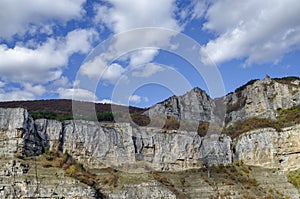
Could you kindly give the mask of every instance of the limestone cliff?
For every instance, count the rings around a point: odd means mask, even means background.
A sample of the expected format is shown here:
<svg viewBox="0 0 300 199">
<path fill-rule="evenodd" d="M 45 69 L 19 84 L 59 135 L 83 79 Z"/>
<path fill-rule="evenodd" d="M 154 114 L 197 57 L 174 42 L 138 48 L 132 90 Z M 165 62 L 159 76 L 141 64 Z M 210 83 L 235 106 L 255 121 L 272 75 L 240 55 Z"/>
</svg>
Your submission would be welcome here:
<svg viewBox="0 0 300 199">
<path fill-rule="evenodd" d="M 258 117 L 259 118 L 269 118 L 273 119 L 278 115 L 277 111 L 280 109 L 286 109 L 300 104 L 300 80 L 297 79 L 293 80 L 287 80 L 266 78 L 262 80 L 254 80 L 223 97 L 212 100 L 203 90 L 196 88 L 182 96 L 174 96 L 151 107 L 144 113 L 153 116 L 171 116 L 178 120 L 194 123 L 198 121 L 206 121 L 219 123 L 225 120 L 227 125 L 232 124 L 239 120 L 244 120 L 248 118 Z"/>
<path fill-rule="evenodd" d="M 64 172 L 58 169 L 52 168 L 47 169 L 35 164 L 34 160 L 28 160 L 16 159 L 15 156 L 22 158 L 29 156 L 35 156 L 43 153 L 45 148 L 54 146 L 58 137 L 52 137 L 60 134 L 59 129 L 55 129 L 47 128 L 47 133 L 41 130 L 40 121 L 34 121 L 28 114 L 26 110 L 19 108 L 17 109 L 0 109 L 0 193 L 0 197 L 3 198 L 60 198 L 68 193 L 68 198 L 95 198 L 97 195 L 95 191 L 90 187 L 78 181 L 64 175 Z M 59 122 L 53 121 L 47 121 L 47 123 L 52 125 Z"/>
<path fill-rule="evenodd" d="M 173 96 L 170 98 L 151 107 L 145 114 L 153 117 L 158 116 L 173 117 L 177 120 L 187 121 L 191 122 L 196 121 L 211 121 L 217 120 L 213 112 L 215 105 L 213 100 L 207 95 L 205 91 L 204 91 L 199 88 L 195 88 L 181 96 Z"/>
<path fill-rule="evenodd" d="M 255 130 L 246 133 L 237 138 L 235 146 L 235 155 L 238 160 L 243 162 L 248 165 L 261 166 L 269 168 L 278 168 L 282 170 L 291 170 L 298 169 L 300 165 L 300 125 L 296 125 L 291 127 L 285 128 L 280 132 L 278 132 L 274 129 L 268 128 Z"/>
<path fill-rule="evenodd" d="M 179 131 L 172 130 L 168 131 L 156 128 L 142 127 L 134 127 L 127 123 L 107 124 L 101 124 L 91 121 L 67 121 L 61 122 L 50 120 L 37 120 L 33 122 L 25 110 L 18 112 L 24 112 L 26 123 L 22 128 L 24 130 L 18 144 L 15 147 L 14 152 L 18 149 L 21 156 L 30 156 L 42 154 L 46 147 L 53 151 L 58 151 L 67 152 L 78 161 L 91 168 L 97 168 L 105 166 L 116 167 L 129 167 L 143 161 L 148 169 L 161 170 L 178 170 L 222 164 L 226 165 L 231 163 L 232 154 L 230 148 L 231 139 L 226 136 L 213 135 L 202 138 L 195 132 Z M 15 109 L 10 110 L 15 111 Z"/>
<path fill-rule="evenodd" d="M 286 81 L 286 82 L 275 80 L 268 78 L 263 79 L 265 80 L 259 80 L 251 82 L 249 85 L 244 86 L 232 93 L 228 94 L 225 98 L 224 102 L 227 106 L 227 110 L 226 119 L 228 124 L 232 124 L 236 121 L 254 117 L 263 118 L 269 118 L 274 119 L 278 114 L 278 109 L 286 109 L 300 104 L 300 88 L 299 81 Z"/>
<path fill-rule="evenodd" d="M 263 128 L 244 133 L 233 139 L 216 131 L 212 134 L 201 137 L 197 132 L 181 130 L 167 130 L 151 127 L 139 127 L 126 123 L 102 123 L 79 120 L 62 122 L 53 120 L 41 119 L 33 120 L 26 110 L 21 108 L 5 109 L 0 109 L 0 197 L 5 198 L 32 197 L 101 198 L 97 190 L 72 178 L 66 176 L 64 171 L 58 168 L 48 168 L 36 163 L 40 155 L 48 151 L 57 151 L 69 155 L 77 162 L 82 164 L 106 181 L 118 178 L 119 183 L 112 186 L 104 184 L 101 190 L 106 198 L 208 198 L 218 196 L 228 196 L 228 198 L 242 198 L 247 196 L 249 187 L 242 183 L 250 181 L 254 184 L 253 193 L 257 196 L 264 196 L 265 190 L 276 189 L 279 193 L 274 193 L 277 198 L 285 196 L 292 198 L 299 198 L 299 192 L 285 178 L 286 171 L 300 169 L 300 124 L 277 130 L 270 128 Z M 299 81 L 284 82 L 267 78 L 252 82 L 224 97 L 222 102 L 227 106 L 226 119 L 229 125 L 237 121 L 253 117 L 268 118 L 276 118 L 279 109 L 286 109 L 300 104 L 300 90 Z M 156 116 L 171 116 L 178 120 L 191 122 L 207 121 L 222 122 L 222 111 L 218 111 L 220 99 L 213 100 L 202 90 L 196 88 L 182 96 L 175 96 L 150 108 L 145 114 Z M 256 167 L 237 168 L 230 166 L 237 162 Z M 220 166 L 218 172 L 212 173 L 210 177 L 205 177 L 214 166 Z M 270 176 L 270 179 L 261 177 L 260 174 Z M 107 171 L 106 168 L 113 168 L 113 171 Z M 235 174 L 243 178 L 236 179 Z M 277 184 L 271 183 L 275 180 Z"/>
<path fill-rule="evenodd" d="M 298 168 L 299 162 L 299 126 L 287 128 L 280 132 L 269 129 L 264 129 L 251 132 L 242 135 L 233 141 L 228 136 L 213 135 L 202 137 L 198 136 L 196 132 L 176 131 L 177 130 L 165 131 L 160 129 L 145 127 L 133 127 L 129 124 L 101 124 L 89 121 L 67 121 L 63 122 L 41 119 L 34 121 L 24 109 L 0 109 L 1 138 L 0 142 L 1 156 L 1 161 L 0 177 L 1 183 L 0 196 L 8 198 L 13 196 L 32 197 L 44 197 L 65 196 L 68 192 L 68 198 L 97 198 L 96 190 L 66 176 L 58 169 L 44 168 L 34 163 L 34 159 L 30 161 L 26 160 L 16 159 L 15 156 L 22 158 L 34 156 L 44 153 L 46 149 L 55 150 L 66 152 L 79 162 L 83 163 L 86 167 L 95 170 L 108 167 L 113 167 L 126 173 L 126 181 L 131 172 L 143 172 L 151 170 L 162 171 L 180 171 L 193 168 L 211 167 L 213 165 L 228 165 L 233 163 L 234 159 L 242 161 L 246 164 L 273 168 L 292 169 Z M 104 189 L 107 198 L 126 198 L 130 197 L 135 198 L 174 198 L 181 194 L 190 194 L 197 198 L 193 189 L 182 189 L 182 193 L 166 187 L 156 180 L 165 178 L 153 179 L 147 177 L 145 181 L 136 184 L 128 183 L 126 192 L 116 189 Z M 205 190 L 207 195 L 216 193 L 215 187 L 207 183 Z M 286 194 L 292 198 L 300 197 L 293 188 L 289 187 L 290 192 Z M 170 182 L 161 181 L 169 186 Z M 285 179 L 284 185 L 288 186 Z M 229 194 L 225 191 L 221 193 Z M 243 191 L 238 191 L 235 195 Z"/>
</svg>

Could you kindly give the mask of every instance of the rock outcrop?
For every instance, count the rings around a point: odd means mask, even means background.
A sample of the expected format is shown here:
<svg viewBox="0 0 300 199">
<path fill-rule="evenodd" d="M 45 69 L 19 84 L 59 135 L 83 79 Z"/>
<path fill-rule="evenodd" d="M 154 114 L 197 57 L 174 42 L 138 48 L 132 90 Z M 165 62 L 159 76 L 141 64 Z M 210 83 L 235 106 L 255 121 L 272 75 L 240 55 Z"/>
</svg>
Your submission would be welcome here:
<svg viewBox="0 0 300 199">
<path fill-rule="evenodd" d="M 64 198 L 73 199 L 86 198 L 88 199 L 97 198 L 96 192 L 90 187 L 74 179 L 65 175 L 64 171 L 58 168 L 46 168 L 35 164 L 33 160 L 29 161 L 22 160 L 18 159 L 6 159 L 0 158 L 0 198 Z"/>
<path fill-rule="evenodd" d="M 98 122 L 88 121 L 66 121 L 62 122 L 50 120 L 42 119 L 34 121 L 24 109 L 2 109 L 3 116 L 0 120 L 3 124 L 2 133 L 7 135 L 2 148 L 2 152 L 8 150 L 11 153 L 3 152 L 5 156 L 12 157 L 16 155 L 23 157 L 33 156 L 42 154 L 46 150 L 67 152 L 75 159 L 90 168 L 98 168 L 102 166 L 119 167 L 134 165 L 142 160 L 149 169 L 160 170 L 178 170 L 216 165 L 221 164 L 226 165 L 231 163 L 232 154 L 230 148 L 231 140 L 228 136 L 213 135 L 202 138 L 195 132 L 180 131 L 172 130 L 167 131 L 158 128 L 140 127 L 133 127 L 129 123 L 105 124 L 100 125 Z M 7 143 L 8 140 L 13 140 L 13 144 Z M 14 117 L 18 118 L 14 124 Z M 12 121 L 9 125 L 7 121 Z"/>
<path fill-rule="evenodd" d="M 268 118 L 275 119 L 278 114 L 278 110 L 283 109 L 287 109 L 300 104 L 300 85 L 296 82 L 289 82 L 281 83 L 275 80 L 268 78 L 263 79 L 265 80 L 258 80 L 251 82 L 251 84 L 244 86 L 232 93 L 228 94 L 225 98 L 224 102 L 227 107 L 227 111 L 226 118 L 228 125 L 232 124 L 237 121 L 255 117 L 262 118 Z"/>
<path fill-rule="evenodd" d="M 268 168 L 278 168 L 282 170 L 294 170 L 299 168 L 300 162 L 300 125 L 296 125 L 291 127 L 285 128 L 280 132 L 277 132 L 275 129 L 269 128 L 255 130 L 241 135 L 236 141 L 235 150 L 236 158 L 241 161 L 248 165 L 258 166 L 262 166 Z"/>
<path fill-rule="evenodd" d="M 45 152 L 56 151 L 71 155 L 73 159 L 93 171 L 97 171 L 111 167 L 117 171 L 125 173 L 121 181 L 121 185 L 115 185 L 117 189 L 108 188 L 104 191 L 108 198 L 176 198 L 187 195 L 197 198 L 197 194 L 205 192 L 205 196 L 210 197 L 216 192 L 231 196 L 242 197 L 244 188 L 233 193 L 223 182 L 218 180 L 222 175 L 234 182 L 236 177 L 228 174 L 233 168 L 229 167 L 217 175 L 205 180 L 200 172 L 194 172 L 195 176 L 202 176 L 199 180 L 182 172 L 185 170 L 203 168 L 209 172 L 211 167 L 215 165 L 231 165 L 236 161 L 245 165 L 260 166 L 256 167 L 257 171 L 269 176 L 278 181 L 281 186 L 276 186 L 250 171 L 245 175 L 245 171 L 234 170 L 250 180 L 250 175 L 256 177 L 260 183 L 266 181 L 265 186 L 258 185 L 257 193 L 261 194 L 261 189 L 288 187 L 281 190 L 284 195 L 293 198 L 299 198 L 299 192 L 283 177 L 286 171 L 299 169 L 300 161 L 300 124 L 284 128 L 280 131 L 270 128 L 257 129 L 240 135 L 233 140 L 229 137 L 218 132 L 201 137 L 197 132 L 181 130 L 168 130 L 151 127 L 139 127 L 126 123 L 102 123 L 79 120 L 61 122 L 53 120 L 41 119 L 33 120 L 26 110 L 21 108 L 5 109 L 0 109 L 0 197 L 5 198 L 28 197 L 65 197 L 68 192 L 67 198 L 93 198 L 98 197 L 97 192 L 92 188 L 74 179 L 65 176 L 64 171 L 57 168 L 46 168 L 36 164 L 35 158 Z M 292 107 L 300 104 L 300 81 L 281 82 L 267 78 L 261 81 L 254 81 L 247 85 L 224 97 L 223 102 L 227 105 L 226 120 L 228 126 L 236 121 L 254 117 L 263 118 L 276 118 L 278 110 Z M 196 88 L 184 95 L 179 97 L 175 96 L 152 107 L 145 113 L 155 117 L 160 116 L 171 117 L 177 120 L 195 123 L 202 121 L 222 122 L 222 116 L 223 111 L 219 111 L 220 99 L 213 100 L 202 90 Z M 205 184 L 205 190 L 186 183 L 186 179 L 197 181 L 200 185 Z M 174 177 L 174 172 L 181 172 L 181 178 Z M 138 183 L 136 182 L 142 175 L 145 180 Z M 271 175 L 266 168 L 273 169 Z M 128 179 L 132 173 L 134 180 Z M 170 182 L 164 175 L 170 177 Z"/>
<path fill-rule="evenodd" d="M 16 156 L 25 157 L 39 155 L 45 152 L 45 150 L 67 152 L 78 161 L 90 168 L 97 168 L 105 166 L 120 168 L 124 166 L 128 168 L 141 162 L 144 162 L 145 168 L 157 170 L 179 170 L 203 167 L 222 164 L 227 165 L 233 163 L 232 156 L 247 164 L 273 168 L 290 169 L 296 169 L 300 163 L 300 126 L 298 125 L 286 128 L 279 132 L 272 128 L 260 129 L 243 134 L 233 141 L 227 136 L 214 134 L 209 136 L 201 137 L 195 132 L 168 130 L 146 127 L 134 127 L 127 123 L 109 124 L 104 124 L 100 125 L 98 122 L 86 121 L 68 121 L 62 122 L 51 120 L 41 119 L 34 121 L 24 109 L 0 109 L 0 116 L 1 132 L 0 150 L 1 158 L 11 158 Z"/>
<path fill-rule="evenodd" d="M 207 95 L 205 91 L 204 91 L 199 88 L 195 88 L 182 96 L 173 96 L 168 99 L 153 106 L 144 113 L 152 117 L 162 117 L 160 116 L 168 117 L 172 117 L 177 120 L 186 121 L 192 123 L 199 121 L 218 121 L 219 119 L 213 113 L 215 106 L 214 100 Z"/>
<path fill-rule="evenodd" d="M 159 183 L 157 182 L 148 182 L 146 183 L 142 183 L 134 185 L 129 185 L 125 186 L 123 190 L 119 190 L 115 191 L 112 193 L 108 194 L 108 198 L 111 199 L 129 199 L 134 198 L 138 199 L 140 198 L 155 199 L 159 198 L 168 199 L 176 199 L 176 195 L 166 188 Z"/>
<path fill-rule="evenodd" d="M 153 117 L 172 117 L 177 120 L 183 121 L 197 125 L 199 121 L 206 121 L 214 123 L 221 124 L 225 121 L 226 125 L 229 126 L 237 121 L 255 117 L 260 118 L 266 118 L 275 119 L 278 114 L 278 110 L 283 109 L 287 109 L 300 104 L 300 89 L 299 80 L 290 81 L 286 80 L 271 79 L 268 77 L 262 80 L 254 80 L 241 87 L 234 92 L 230 93 L 224 97 L 218 98 L 213 100 L 202 90 L 198 88 L 195 88 L 182 96 L 174 96 L 149 108 L 144 114 Z"/>
<path fill-rule="evenodd" d="M 27 131 L 27 122 L 28 114 L 26 110 L 22 109 L 0 109 L 0 151 L 1 157 L 6 158 L 14 157 L 16 153 L 22 149 L 23 139 L 24 130 L 26 129 Z M 23 127 L 26 126 L 25 128 Z"/>
<path fill-rule="evenodd" d="M 127 123 L 121 123 L 108 126 L 99 125 L 99 122 L 83 121 L 67 121 L 63 123 L 63 139 L 61 144 L 63 152 L 67 152 L 80 162 L 91 168 L 98 168 L 102 166 L 119 167 L 130 167 L 141 162 L 145 162 L 145 168 L 157 170 L 180 170 L 222 164 L 226 165 L 231 163 L 232 154 L 230 148 L 231 139 L 226 136 L 213 135 L 204 139 L 199 136 L 196 132 L 176 131 L 166 131 L 161 129 L 144 127 L 136 128 Z"/>
</svg>

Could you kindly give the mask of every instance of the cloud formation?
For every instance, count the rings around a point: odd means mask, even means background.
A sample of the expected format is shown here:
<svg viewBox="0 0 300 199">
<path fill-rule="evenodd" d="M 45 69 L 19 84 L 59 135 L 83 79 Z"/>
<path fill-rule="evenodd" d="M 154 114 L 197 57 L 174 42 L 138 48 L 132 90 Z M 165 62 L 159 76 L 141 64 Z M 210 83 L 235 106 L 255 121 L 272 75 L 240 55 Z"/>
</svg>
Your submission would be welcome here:
<svg viewBox="0 0 300 199">
<path fill-rule="evenodd" d="M 97 14 L 94 19 L 94 21 L 101 23 L 105 25 L 115 33 L 119 33 L 125 31 L 136 28 L 149 27 L 160 27 L 167 28 L 175 30 L 179 30 L 180 28 L 177 22 L 174 18 L 174 12 L 176 8 L 175 0 L 162 0 L 158 1 L 140 0 L 106 0 L 107 5 L 102 3 L 95 7 Z"/>
<path fill-rule="evenodd" d="M 137 77 L 149 77 L 155 74 L 164 70 L 165 69 L 161 66 L 156 64 L 146 64 L 148 65 L 143 65 L 139 67 L 135 70 L 132 72 L 132 76 Z"/>
<path fill-rule="evenodd" d="M 55 26 L 57 22 L 64 23 L 72 19 L 77 19 L 82 16 L 85 12 L 82 6 L 85 0 L 45 0 L 41 1 L 31 0 L 4 0 L 0 2 L 1 11 L 0 16 L 0 27 L 6 27 L 0 29 L 0 39 L 11 39 L 11 37 L 15 35 L 22 36 L 27 33 L 34 35 L 38 31 L 50 34 L 52 33 L 51 26 Z"/>
<path fill-rule="evenodd" d="M 284 1 L 278 0 L 268 0 L 264 1 L 256 0 L 244 1 L 226 0 L 224 1 L 217 1 L 210 6 L 207 11 L 205 17 L 207 21 L 203 26 L 203 30 L 213 32 L 216 37 L 208 42 L 203 49 L 216 64 L 236 59 L 246 59 L 245 65 L 251 65 L 252 63 L 279 62 L 283 55 L 293 50 L 300 48 L 300 1 L 296 0 L 288 0 Z"/>
<path fill-rule="evenodd" d="M 19 82 L 24 82 L 29 81 L 33 83 L 45 83 L 59 78 L 62 73 L 62 68 L 67 66 L 69 58 L 69 56 L 75 53 L 87 53 L 91 48 L 90 40 L 94 36 L 95 32 L 92 30 L 75 30 L 67 34 L 66 38 L 56 38 L 58 39 L 49 38 L 45 43 L 37 45 L 34 49 L 19 45 L 14 46 L 16 47 L 10 48 L 4 44 L 0 45 L 0 72 L 1 76 L 4 81 Z"/>
<path fill-rule="evenodd" d="M 147 97 L 143 97 L 138 95 L 132 95 L 130 96 L 129 97 L 129 102 L 136 104 L 137 104 L 143 101 L 147 102 L 149 99 Z"/>
<path fill-rule="evenodd" d="M 44 43 L 38 44 L 33 43 L 30 48 L 23 44 L 18 44 L 11 48 L 4 44 L 0 44 L 0 79 L 5 83 L 17 83 L 23 85 L 24 91 L 31 93 L 30 95 L 25 93 L 21 98 L 16 94 L 17 90 L 12 93 L 5 91 L 0 99 L 9 99 L 9 96 L 14 97 L 16 96 L 19 99 L 26 99 L 26 95 L 30 100 L 35 96 L 40 96 L 44 93 L 34 91 L 32 85 L 35 84 L 40 84 L 40 88 L 44 86 L 42 85 L 62 78 L 63 70 L 67 67 L 70 56 L 75 53 L 88 53 L 91 49 L 91 44 L 94 37 L 98 37 L 96 31 L 92 29 L 88 30 L 82 29 L 78 29 L 68 33 L 65 37 L 49 38 Z M 31 90 L 29 89 L 29 85 L 31 85 Z"/>
<path fill-rule="evenodd" d="M 207 40 L 200 52 L 204 61 L 206 52 L 215 63 L 220 64 L 237 59 L 242 61 L 246 67 L 258 63 L 279 63 L 287 53 L 300 49 L 300 2 L 296 0 L 268 0 L 264 1 L 254 0 L 245 1 L 229 0 L 220 1 L 208 0 L 203 1 L 195 0 L 182 1 L 178 0 L 163 0 L 159 1 L 139 0 L 101 0 L 96 2 L 83 0 L 45 0 L 41 1 L 31 0 L 2 0 L 0 4 L 1 9 L 0 18 L 0 79 L 0 100 L 35 99 L 50 93 L 50 96 L 57 96 L 63 98 L 70 98 L 75 91 L 79 98 L 97 100 L 93 94 L 86 90 L 72 90 L 73 76 L 68 73 L 76 73 L 77 67 L 83 60 L 78 60 L 77 55 L 87 55 L 95 45 L 95 42 L 113 35 L 123 35 L 119 39 L 117 36 L 110 46 L 105 46 L 105 52 L 85 62 L 80 70 L 81 74 L 91 78 L 100 78 L 105 82 L 105 86 L 116 83 L 120 77 L 139 77 L 144 80 L 165 69 L 161 65 L 155 64 L 156 58 L 164 47 L 169 46 L 172 37 L 178 33 L 186 33 L 201 34 L 194 37 L 208 36 Z M 129 34 L 122 34 L 133 29 L 138 30 L 144 30 L 148 27 L 176 30 L 173 35 L 162 31 L 136 31 Z M 133 95 L 132 102 L 145 99 Z M 176 51 L 176 44 L 172 44 L 174 48 L 167 48 Z M 93 12 L 89 11 L 92 6 Z"/>
<path fill-rule="evenodd" d="M 59 88 L 57 92 L 58 92 L 59 96 L 59 98 L 64 99 L 73 99 L 79 101 L 90 101 L 94 102 L 97 101 L 98 98 L 97 97 L 94 93 L 88 90 L 80 89 L 72 89 L 74 88 L 67 89 L 63 88 Z"/>
<path fill-rule="evenodd" d="M 175 12 L 177 9 L 175 0 L 150 1 L 146 0 L 131 0 L 127 1 L 119 0 L 106 0 L 95 6 L 96 15 L 94 19 L 95 24 L 100 24 L 106 27 L 115 34 L 122 33 L 126 31 L 138 28 L 157 27 L 178 31 L 183 30 L 175 17 Z M 107 79 L 112 82 L 123 74 L 126 70 L 120 66 L 112 65 L 111 66 L 106 57 L 112 57 L 117 58 L 118 53 L 125 49 L 134 50 L 136 46 L 155 46 L 164 44 L 167 45 L 170 39 L 170 35 L 159 34 L 161 35 L 153 34 L 149 30 L 148 34 L 138 34 L 138 31 L 122 37 L 117 37 L 116 41 L 110 46 L 110 49 L 116 49 L 107 52 L 103 55 L 99 55 L 103 58 L 97 60 L 98 64 L 98 70 L 95 64 L 89 63 L 89 66 L 85 65 L 83 67 L 82 74 L 86 74 L 90 77 L 102 74 L 102 78 Z M 133 70 L 141 65 L 150 63 L 160 51 L 157 49 L 139 49 L 133 52 L 125 52 L 131 54 L 127 57 L 129 60 L 128 70 Z M 107 78 L 109 71 L 117 75 Z M 102 72 L 106 66 L 107 68 L 107 72 Z M 157 70 L 157 67 L 153 67 L 152 71 Z M 140 70 L 139 69 L 139 74 L 143 75 Z M 145 78 L 147 75 L 145 72 L 144 74 Z M 148 68 L 148 74 L 150 71 Z"/>
</svg>

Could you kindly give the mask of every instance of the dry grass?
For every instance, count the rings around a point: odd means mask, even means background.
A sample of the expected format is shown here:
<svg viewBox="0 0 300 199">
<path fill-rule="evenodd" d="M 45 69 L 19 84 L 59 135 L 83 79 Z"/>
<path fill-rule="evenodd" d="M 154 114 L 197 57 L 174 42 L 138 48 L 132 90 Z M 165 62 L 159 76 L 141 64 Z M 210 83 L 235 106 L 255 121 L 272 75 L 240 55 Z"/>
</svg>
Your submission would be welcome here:
<svg viewBox="0 0 300 199">
<path fill-rule="evenodd" d="M 237 137 L 243 133 L 256 129 L 262 128 L 266 128 L 268 127 L 273 128 L 278 131 L 281 131 L 282 128 L 290 126 L 297 124 L 300 124 L 300 106 L 294 106 L 294 107 L 287 109 L 282 109 L 278 110 L 278 112 L 279 116 L 274 120 L 265 118 L 250 118 L 242 121 L 238 121 L 236 122 L 232 125 L 224 129 L 223 128 L 223 133 L 228 135 L 233 138 Z"/>
</svg>

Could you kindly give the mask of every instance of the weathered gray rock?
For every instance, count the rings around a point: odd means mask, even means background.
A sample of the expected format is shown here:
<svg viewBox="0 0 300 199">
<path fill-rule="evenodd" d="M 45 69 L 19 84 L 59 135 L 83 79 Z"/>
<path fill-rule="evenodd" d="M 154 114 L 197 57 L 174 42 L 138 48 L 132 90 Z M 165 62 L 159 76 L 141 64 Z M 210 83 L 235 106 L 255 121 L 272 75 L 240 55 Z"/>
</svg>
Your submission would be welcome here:
<svg viewBox="0 0 300 199">
<path fill-rule="evenodd" d="M 62 123 L 58 121 L 54 120 L 41 119 L 37 119 L 34 123 L 36 131 L 38 136 L 41 140 L 42 144 L 43 147 L 47 147 L 50 151 L 58 151 L 60 146 L 60 141 L 62 138 Z"/>
<path fill-rule="evenodd" d="M 229 125 L 239 120 L 244 120 L 248 118 L 256 117 L 261 118 L 269 118 L 274 119 L 278 114 L 277 110 L 290 108 L 296 105 L 300 105 L 300 89 L 299 85 L 293 84 L 283 84 L 269 78 L 265 78 L 264 80 L 258 80 L 251 84 L 247 86 L 243 89 L 233 93 L 228 94 L 225 98 L 225 103 L 227 106 L 227 114 L 226 116 L 228 124 Z"/>
<path fill-rule="evenodd" d="M 157 170 L 179 170 L 191 168 L 199 167 L 203 166 L 201 156 L 201 145 L 202 141 L 200 136 L 198 136 L 196 132 L 176 131 L 165 131 L 160 129 L 143 127 L 144 128 L 139 128 L 133 129 L 134 133 L 133 137 L 136 155 L 136 161 L 145 161 L 150 168 Z"/>
<path fill-rule="evenodd" d="M 0 198 L 64 198 L 68 199 L 81 198 L 87 198 L 89 199 L 96 198 L 97 194 L 94 190 L 86 185 L 79 182 L 79 181 L 69 177 L 65 176 L 64 172 L 58 168 L 46 168 L 36 165 L 32 162 L 25 161 L 17 159 L 11 159 L 9 160 L 0 160 Z"/>
<path fill-rule="evenodd" d="M 220 137 L 216 135 L 202 139 L 196 132 L 176 131 L 167 131 L 156 128 L 140 127 L 142 128 L 134 128 L 126 123 L 120 124 L 116 124 L 112 127 L 108 127 L 100 126 L 98 122 L 78 121 L 70 121 L 64 123 L 63 147 L 63 151 L 72 155 L 75 159 L 91 168 L 98 168 L 102 166 L 118 167 L 131 166 L 143 161 L 148 169 L 161 170 L 179 170 L 221 164 L 227 165 L 231 163 L 230 138 L 225 136 Z M 205 158 L 205 163 L 202 162 Z"/>
<path fill-rule="evenodd" d="M 9 151 L 9 157 L 13 157 L 19 151 L 19 155 L 28 156 L 33 156 L 42 154 L 47 148 L 52 151 L 58 151 L 67 152 L 74 158 L 90 168 L 98 168 L 102 166 L 121 167 L 139 164 L 142 160 L 148 168 L 158 170 L 178 170 L 208 166 L 215 164 L 227 164 L 231 162 L 230 142 L 228 137 L 211 136 L 203 139 L 195 132 L 179 131 L 167 131 L 157 128 L 140 127 L 140 128 L 133 127 L 127 123 L 101 125 L 97 122 L 87 121 L 66 121 L 62 124 L 61 122 L 51 120 L 41 119 L 34 121 L 27 113 L 25 109 L 9 109 L 9 111 L 4 109 L 2 118 L 8 118 L 12 120 L 16 117 L 16 124 L 7 119 L 1 121 L 3 125 L 2 132 L 8 135 L 5 140 L 14 144 L 3 145 L 3 151 Z M 4 157 L 8 152 L 3 152 Z"/>
<path fill-rule="evenodd" d="M 145 114 L 151 117 L 173 117 L 177 120 L 185 121 L 193 123 L 200 121 L 218 121 L 218 119 L 213 113 L 215 106 L 214 101 L 202 90 L 198 88 L 194 88 L 194 89 L 182 96 L 174 96 L 160 103 L 156 104 L 149 109 Z"/>
<path fill-rule="evenodd" d="M 208 166 L 217 165 L 227 165 L 232 164 L 232 159 L 233 153 L 232 155 L 231 145 L 232 141 L 230 137 L 222 135 L 213 134 L 213 135 L 208 136 L 204 137 L 201 148 L 202 158 L 204 165 Z"/>
<path fill-rule="evenodd" d="M 277 132 L 276 130 L 269 128 L 255 130 L 244 134 L 237 138 L 237 142 L 235 147 L 237 159 L 243 162 L 248 165 L 260 166 L 268 168 L 279 168 L 283 170 L 293 170 L 299 168 L 300 162 L 300 125 L 296 125 L 291 127 L 285 128 L 281 132 Z"/>
<path fill-rule="evenodd" d="M 0 157 L 3 158 L 9 158 L 14 156 L 18 151 L 22 150 L 23 140 L 24 131 L 27 130 L 27 126 L 28 114 L 26 110 L 21 108 L 15 109 L 6 109 L 0 108 Z"/>
<path fill-rule="evenodd" d="M 157 182 L 150 182 L 148 183 L 143 183 L 135 185 L 129 185 L 125 186 L 123 190 L 116 190 L 109 194 L 107 198 L 110 199 L 138 199 L 142 198 L 153 199 L 161 198 L 168 199 L 176 199 L 176 195 L 173 193 L 168 189 L 161 184 Z"/>
<path fill-rule="evenodd" d="M 228 136 L 214 134 L 209 136 L 201 137 L 195 132 L 180 131 L 174 130 L 166 131 L 158 128 L 140 127 L 134 127 L 127 123 L 111 124 L 101 124 L 89 121 L 69 121 L 61 122 L 50 120 L 33 120 L 24 109 L 0 109 L 1 138 L 0 185 L 0 197 L 4 198 L 23 197 L 46 197 L 63 196 L 71 198 L 95 198 L 95 191 L 91 188 L 65 176 L 63 172 L 57 168 L 48 170 L 38 165 L 40 180 L 36 180 L 35 165 L 22 160 L 15 159 L 14 155 L 20 153 L 24 156 L 32 156 L 42 154 L 46 147 L 53 151 L 58 150 L 69 153 L 75 159 L 91 169 L 98 169 L 102 167 L 115 167 L 129 171 L 135 171 L 142 172 L 140 165 L 144 169 L 161 171 L 179 171 L 194 168 L 209 167 L 213 165 L 225 165 L 233 163 L 232 157 L 249 165 L 261 166 L 271 168 L 279 168 L 283 170 L 293 170 L 299 168 L 300 162 L 300 125 L 286 128 L 281 132 L 277 132 L 273 129 L 261 129 L 249 132 L 242 135 L 234 140 L 235 146 L 232 150 L 232 140 Z M 124 185 L 124 190 L 113 190 L 108 193 L 109 198 L 175 198 L 175 194 L 154 180 L 153 183 L 141 183 Z M 298 196 L 294 189 L 289 184 L 289 190 L 285 195 Z M 36 192 L 38 183 L 40 185 L 38 193 Z M 287 184 L 286 180 L 281 184 Z M 12 122 L 13 118 L 17 122 Z"/>
<path fill-rule="evenodd" d="M 67 121 L 62 125 L 64 126 L 63 137 L 63 152 L 67 152 L 80 162 L 81 162 L 91 168 L 98 168 L 105 165 L 108 166 L 119 166 L 123 165 L 127 163 L 131 163 L 135 161 L 134 148 L 131 136 L 132 128 L 127 124 L 119 124 L 114 126 L 108 127 L 104 127 L 100 126 L 98 122 L 86 121 Z"/>
<path fill-rule="evenodd" d="M 61 123 L 57 121 L 43 119 L 34 121 L 31 116 L 29 116 L 26 110 L 21 108 L 14 109 L 0 109 L 0 132 L 1 136 L 0 145 L 0 157 L 9 158 L 16 156 L 32 156 L 39 155 L 43 153 L 46 147 L 50 148 L 50 150 L 58 149 L 59 141 L 61 134 L 62 130 Z"/>
<path fill-rule="evenodd" d="M 174 96 L 151 107 L 144 113 L 152 117 L 172 117 L 177 120 L 191 123 L 197 125 L 199 121 L 208 121 L 222 125 L 222 124 L 225 119 L 228 126 L 239 120 L 243 120 L 254 117 L 275 119 L 278 114 L 278 109 L 287 109 L 300 104 L 300 91 L 299 80 L 292 81 L 288 83 L 282 83 L 266 77 L 264 80 L 257 80 L 241 89 L 229 94 L 224 97 L 213 100 L 202 90 L 198 88 L 195 88 L 189 92 L 182 96 Z"/>
</svg>

